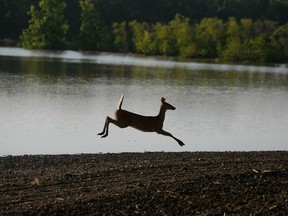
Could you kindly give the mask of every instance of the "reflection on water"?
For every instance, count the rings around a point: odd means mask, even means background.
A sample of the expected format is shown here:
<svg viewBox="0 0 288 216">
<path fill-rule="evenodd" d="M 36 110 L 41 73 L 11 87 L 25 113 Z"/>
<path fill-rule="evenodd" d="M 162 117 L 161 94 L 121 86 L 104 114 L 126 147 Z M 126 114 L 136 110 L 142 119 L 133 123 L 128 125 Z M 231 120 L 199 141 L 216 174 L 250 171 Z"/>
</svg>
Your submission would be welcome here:
<svg viewBox="0 0 288 216">
<path fill-rule="evenodd" d="M 7 71 L 10 73 L 21 75 L 30 75 L 26 77 L 33 78 L 38 81 L 47 82 L 56 82 L 60 80 L 75 78 L 79 80 L 86 81 L 92 80 L 96 78 L 105 79 L 108 83 L 115 79 L 124 84 L 128 84 L 137 81 L 158 82 L 158 84 L 181 85 L 194 85 L 203 86 L 207 85 L 222 86 L 228 86 L 255 87 L 264 85 L 269 88 L 275 86 L 283 85 L 283 87 L 287 87 L 288 68 L 286 73 L 278 73 L 274 72 L 268 73 L 243 71 L 241 72 L 233 70 L 226 71 L 212 70 L 192 70 L 180 67 L 167 68 L 163 67 L 137 66 L 103 64 L 83 63 L 75 63 L 53 60 L 41 59 L 33 57 L 27 57 L 25 58 L 3 58 L 1 62 L 1 67 L 3 72 Z"/>
<path fill-rule="evenodd" d="M 0 155 L 13 154 L 52 154 L 69 153 L 143 151 L 200 151 L 253 150 L 287 150 L 288 106 L 288 70 L 286 66 L 275 67 L 224 65 L 187 62 L 166 61 L 162 59 L 125 56 L 121 55 L 81 53 L 72 51 L 58 52 L 32 51 L 12 48 L 0 48 Z M 112 116 L 121 94 L 125 95 L 123 108 L 146 115 L 154 115 L 158 113 L 161 96 L 167 97 L 167 101 L 176 107 L 176 111 L 168 111 L 164 125 L 165 129 L 181 139 L 187 144 L 184 148 L 180 148 L 174 140 L 152 133 L 143 133 L 130 128 L 122 130 L 111 125 L 110 134 L 106 139 L 100 139 L 97 135 L 102 129 L 106 115 Z"/>
</svg>

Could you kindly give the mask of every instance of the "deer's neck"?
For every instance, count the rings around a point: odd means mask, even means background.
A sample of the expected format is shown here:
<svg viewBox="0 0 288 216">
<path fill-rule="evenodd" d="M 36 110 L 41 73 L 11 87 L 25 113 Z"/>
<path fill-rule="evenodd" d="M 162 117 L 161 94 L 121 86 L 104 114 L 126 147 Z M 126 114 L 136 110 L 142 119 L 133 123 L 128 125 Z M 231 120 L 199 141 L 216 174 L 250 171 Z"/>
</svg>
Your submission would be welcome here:
<svg viewBox="0 0 288 216">
<path fill-rule="evenodd" d="M 165 109 L 163 105 L 161 105 L 160 110 L 158 116 L 159 119 L 163 122 L 165 118 L 166 109 Z"/>
</svg>

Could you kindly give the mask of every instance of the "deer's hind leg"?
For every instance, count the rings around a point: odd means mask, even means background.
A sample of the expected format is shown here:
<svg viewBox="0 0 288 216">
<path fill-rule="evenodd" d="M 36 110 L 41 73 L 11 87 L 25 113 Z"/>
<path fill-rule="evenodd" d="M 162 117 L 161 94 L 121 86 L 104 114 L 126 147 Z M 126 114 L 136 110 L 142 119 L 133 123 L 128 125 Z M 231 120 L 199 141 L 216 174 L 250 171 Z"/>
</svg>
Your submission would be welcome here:
<svg viewBox="0 0 288 216">
<path fill-rule="evenodd" d="M 112 123 L 117 126 L 121 128 L 124 128 L 128 126 L 129 125 L 124 124 L 119 121 L 113 119 L 108 116 L 107 115 L 105 122 L 104 127 L 102 132 L 98 133 L 98 135 L 102 135 L 101 138 L 104 138 L 108 136 L 109 130 L 109 124 Z"/>
<path fill-rule="evenodd" d="M 98 133 L 98 135 L 102 135 L 105 134 L 109 123 L 107 122 L 110 120 L 107 120 L 111 117 L 107 116 L 106 118 L 102 132 Z M 108 135 L 107 133 L 106 137 Z"/>
</svg>

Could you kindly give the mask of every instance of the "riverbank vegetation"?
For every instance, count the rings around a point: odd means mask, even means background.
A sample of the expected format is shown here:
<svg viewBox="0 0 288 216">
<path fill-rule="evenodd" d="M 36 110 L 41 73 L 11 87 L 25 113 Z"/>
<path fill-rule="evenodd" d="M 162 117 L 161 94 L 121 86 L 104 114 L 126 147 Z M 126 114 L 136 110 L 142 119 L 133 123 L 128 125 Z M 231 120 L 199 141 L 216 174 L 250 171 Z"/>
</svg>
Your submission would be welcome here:
<svg viewBox="0 0 288 216">
<path fill-rule="evenodd" d="M 184 58 L 209 58 L 227 61 L 256 62 L 288 62 L 288 2 L 284 0 L 248 0 L 214 1 L 210 0 L 202 1 L 178 1 L 174 0 L 140 1 L 121 0 L 117 1 L 93 0 L 25 0 L 13 1 L 4 0 L 0 2 L 1 7 L 0 40 L 7 44 L 16 40 L 21 47 L 36 49 L 65 49 L 69 48 L 84 50 L 138 53 L 152 55 L 178 56 Z"/>
<path fill-rule="evenodd" d="M 230 17 L 226 22 L 217 18 L 203 18 L 199 23 L 191 24 L 190 19 L 178 14 L 168 24 L 158 23 L 152 25 L 145 22 L 140 22 L 134 21 L 130 22 L 114 23 L 113 28 L 114 44 L 118 51 L 125 52 L 130 51 L 140 53 L 158 55 L 167 55 L 178 56 L 186 58 L 216 58 L 228 61 L 237 61 L 260 62 L 279 61 L 287 59 L 288 49 L 288 24 L 280 26 L 275 22 L 267 20 L 262 21 L 258 20 L 254 22 L 250 19 L 243 18 L 238 22 L 234 17 Z"/>
</svg>

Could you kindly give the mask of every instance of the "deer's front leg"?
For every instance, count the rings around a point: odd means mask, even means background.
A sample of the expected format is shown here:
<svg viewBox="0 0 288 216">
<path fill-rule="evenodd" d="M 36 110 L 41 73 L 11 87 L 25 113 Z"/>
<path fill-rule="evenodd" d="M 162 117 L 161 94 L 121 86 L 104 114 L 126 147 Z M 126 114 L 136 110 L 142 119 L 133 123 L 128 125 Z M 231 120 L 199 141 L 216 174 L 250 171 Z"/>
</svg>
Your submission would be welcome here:
<svg viewBox="0 0 288 216">
<path fill-rule="evenodd" d="M 182 141 L 173 136 L 172 134 L 168 132 L 163 130 L 164 129 L 159 129 L 161 130 L 155 131 L 159 134 L 160 134 L 171 137 L 178 142 L 178 143 L 181 147 L 185 145 Z"/>
</svg>

